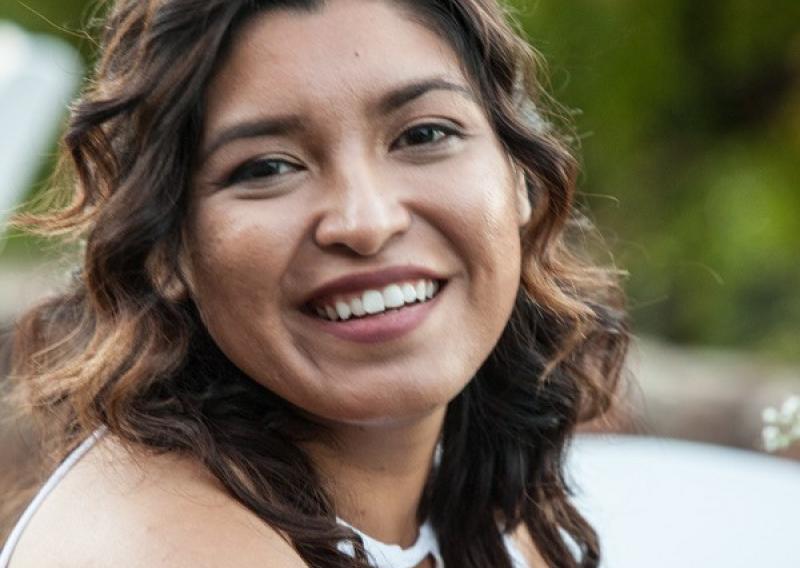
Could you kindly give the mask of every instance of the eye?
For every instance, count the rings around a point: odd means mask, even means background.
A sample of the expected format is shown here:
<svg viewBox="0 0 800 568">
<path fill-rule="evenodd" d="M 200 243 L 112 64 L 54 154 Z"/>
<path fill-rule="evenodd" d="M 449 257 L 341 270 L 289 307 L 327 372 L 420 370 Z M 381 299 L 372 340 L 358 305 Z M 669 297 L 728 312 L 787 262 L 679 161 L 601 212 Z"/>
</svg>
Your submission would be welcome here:
<svg viewBox="0 0 800 568">
<path fill-rule="evenodd" d="M 392 147 L 393 149 L 409 147 L 439 144 L 453 136 L 460 136 L 459 131 L 452 127 L 439 124 L 422 124 L 410 128 L 403 133 L 394 143 Z"/>
<path fill-rule="evenodd" d="M 272 158 L 258 158 L 245 163 L 238 167 L 228 176 L 223 185 L 227 186 L 231 185 L 256 181 L 275 181 L 278 177 L 302 170 L 303 168 L 299 165 L 282 159 Z"/>
</svg>

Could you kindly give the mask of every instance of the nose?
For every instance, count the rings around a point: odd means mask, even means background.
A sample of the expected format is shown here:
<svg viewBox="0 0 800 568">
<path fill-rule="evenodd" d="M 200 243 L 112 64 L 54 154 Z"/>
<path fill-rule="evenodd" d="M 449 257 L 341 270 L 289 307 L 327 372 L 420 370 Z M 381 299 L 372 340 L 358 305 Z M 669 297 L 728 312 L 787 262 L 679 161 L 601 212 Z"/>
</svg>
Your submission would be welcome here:
<svg viewBox="0 0 800 568">
<path fill-rule="evenodd" d="M 392 239 L 406 232 L 411 224 L 411 215 L 401 200 L 398 192 L 393 190 L 388 183 L 382 183 L 369 165 L 363 162 L 357 165 L 350 161 L 347 168 L 343 168 L 335 174 L 325 188 L 324 205 L 323 213 L 316 226 L 314 235 L 317 245 L 324 248 L 340 246 L 362 256 L 372 256 L 383 250 Z"/>
</svg>

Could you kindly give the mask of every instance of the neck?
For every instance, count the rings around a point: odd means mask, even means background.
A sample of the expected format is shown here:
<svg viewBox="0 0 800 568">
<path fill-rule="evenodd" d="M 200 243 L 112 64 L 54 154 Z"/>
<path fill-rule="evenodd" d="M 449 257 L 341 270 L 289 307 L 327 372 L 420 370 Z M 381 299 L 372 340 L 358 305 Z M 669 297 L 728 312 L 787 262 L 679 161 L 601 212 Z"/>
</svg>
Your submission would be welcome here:
<svg viewBox="0 0 800 568">
<path fill-rule="evenodd" d="M 332 497 L 339 517 L 368 535 L 383 542 L 408 547 L 414 543 L 418 535 L 417 511 L 430 470 L 436 445 L 441 430 L 445 409 L 441 408 L 423 416 L 390 425 L 369 426 L 359 425 L 337 425 L 330 428 L 331 435 L 322 440 L 307 442 L 304 446 L 325 480 L 326 489 Z"/>
</svg>

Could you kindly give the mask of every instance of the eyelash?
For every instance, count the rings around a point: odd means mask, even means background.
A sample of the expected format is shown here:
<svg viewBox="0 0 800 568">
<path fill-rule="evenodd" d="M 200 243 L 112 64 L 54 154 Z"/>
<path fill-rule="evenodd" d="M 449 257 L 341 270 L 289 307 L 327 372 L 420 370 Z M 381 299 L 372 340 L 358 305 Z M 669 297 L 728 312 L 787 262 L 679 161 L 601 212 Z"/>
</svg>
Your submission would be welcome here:
<svg viewBox="0 0 800 568">
<path fill-rule="evenodd" d="M 287 160 L 276 158 L 257 158 L 244 163 L 235 169 L 221 185 L 228 186 L 253 180 L 274 177 L 288 173 L 280 170 L 287 166 L 297 171 L 303 167 Z M 278 169 L 278 172 L 267 175 L 258 175 L 259 169 L 263 169 L 265 165 L 273 169 Z"/>
<path fill-rule="evenodd" d="M 398 142 L 412 133 L 427 130 L 438 131 L 443 135 L 439 138 L 430 142 L 423 142 L 419 144 L 414 144 L 413 146 L 429 145 L 430 146 L 441 144 L 454 136 L 460 138 L 464 136 L 460 131 L 453 127 L 447 125 L 436 123 L 423 123 L 411 127 L 402 133 L 400 137 L 392 144 L 392 149 L 398 148 Z"/>
<path fill-rule="evenodd" d="M 409 128 L 400 135 L 392 144 L 390 149 L 394 150 L 422 146 L 434 147 L 447 142 L 451 137 L 463 138 L 463 134 L 457 129 L 447 125 L 436 123 L 422 123 Z M 234 169 L 221 185 L 225 187 L 257 179 L 273 178 L 289 172 L 279 171 L 287 165 L 294 171 L 300 171 L 305 168 L 291 161 L 278 158 L 256 158 L 245 163 Z M 431 141 L 425 141 L 414 144 L 400 144 L 401 140 L 413 133 L 417 133 L 425 130 L 440 133 L 439 137 Z M 258 170 L 264 168 L 265 165 L 274 170 L 277 166 L 278 172 L 266 175 L 258 175 Z"/>
</svg>

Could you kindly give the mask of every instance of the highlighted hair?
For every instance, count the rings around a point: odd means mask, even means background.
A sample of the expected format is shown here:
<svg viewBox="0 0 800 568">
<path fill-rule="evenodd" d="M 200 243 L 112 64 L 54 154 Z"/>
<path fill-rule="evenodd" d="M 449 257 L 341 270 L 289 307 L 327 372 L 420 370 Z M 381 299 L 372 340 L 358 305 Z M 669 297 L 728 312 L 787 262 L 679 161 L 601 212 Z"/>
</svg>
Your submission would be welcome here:
<svg viewBox="0 0 800 568">
<path fill-rule="evenodd" d="M 203 92 L 241 23 L 257 12 L 278 8 L 318 11 L 325 2 L 309 0 L 117 0 L 105 20 L 100 61 L 83 95 L 75 103 L 63 144 L 66 166 L 72 171 L 71 204 L 55 212 L 17 217 L 17 224 L 47 234 L 67 234 L 86 241 L 83 264 L 67 291 L 21 317 L 14 332 L 12 376 L 18 399 L 43 423 L 57 459 L 101 424 L 129 445 L 192 456 L 205 465 L 236 499 L 289 540 L 307 564 L 321 568 L 369 566 L 358 536 L 336 523 L 336 513 L 311 461 L 295 442 L 316 430 L 285 402 L 235 368 L 209 337 L 188 294 L 179 263 L 190 176 L 203 117 Z M 524 524 L 550 567 L 597 567 L 601 553 L 595 532 L 570 502 L 563 470 L 565 449 L 579 422 L 602 414 L 612 402 L 629 339 L 617 271 L 587 261 L 579 245 L 592 228 L 574 205 L 577 163 L 544 109 L 550 105 L 540 86 L 538 60 L 496 0 L 403 0 L 397 5 L 447 39 L 460 57 L 497 134 L 517 168 L 523 170 L 534 214 L 522 231 L 523 271 L 515 309 L 499 342 L 470 384 L 449 405 L 443 429 L 441 462 L 430 475 L 419 510 L 420 518 L 431 517 L 447 566 L 511 568 L 501 534 Z M 349 538 L 358 554 L 353 559 L 338 551 L 341 540 Z M 254 447 L 254 437 L 268 442 Z"/>
</svg>

